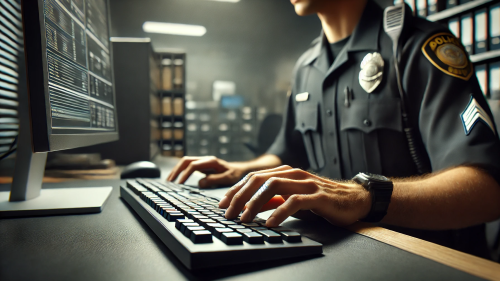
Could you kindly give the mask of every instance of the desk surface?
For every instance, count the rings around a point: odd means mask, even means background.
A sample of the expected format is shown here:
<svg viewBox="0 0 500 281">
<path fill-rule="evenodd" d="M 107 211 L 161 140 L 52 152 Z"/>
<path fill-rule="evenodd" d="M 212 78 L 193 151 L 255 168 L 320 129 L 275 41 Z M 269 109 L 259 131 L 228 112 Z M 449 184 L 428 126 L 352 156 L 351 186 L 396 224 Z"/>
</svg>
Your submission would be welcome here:
<svg viewBox="0 0 500 281">
<path fill-rule="evenodd" d="M 56 188 L 60 186 L 114 186 L 113 191 L 101 214 L 60 216 L 0 220 L 0 280 L 185 280 L 207 279 L 258 280 L 302 280 L 310 278 L 316 280 L 480 280 L 480 278 L 378 241 L 323 222 L 310 223 L 298 220 L 287 221 L 284 225 L 298 230 L 303 234 L 324 244 L 324 256 L 309 258 L 300 258 L 255 264 L 226 267 L 194 272 L 187 270 L 155 235 L 119 197 L 119 181 L 75 181 L 62 184 L 58 183 L 46 184 L 44 188 Z M 215 195 L 220 195 L 224 189 L 208 191 Z M 2 185 L 0 190 L 4 191 L 8 189 L 8 185 Z"/>
</svg>

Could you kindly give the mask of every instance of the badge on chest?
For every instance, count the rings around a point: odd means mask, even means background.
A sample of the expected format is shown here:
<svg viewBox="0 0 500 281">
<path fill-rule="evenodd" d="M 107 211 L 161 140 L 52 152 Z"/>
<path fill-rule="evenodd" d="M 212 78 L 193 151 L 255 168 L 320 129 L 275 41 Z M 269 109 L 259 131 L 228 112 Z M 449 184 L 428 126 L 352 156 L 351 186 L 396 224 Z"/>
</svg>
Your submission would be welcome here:
<svg viewBox="0 0 500 281">
<path fill-rule="evenodd" d="M 381 82 L 383 77 L 383 73 L 384 61 L 382 57 L 379 53 L 375 52 L 373 53 L 368 53 L 363 59 L 360 66 L 361 68 L 359 75 L 359 81 L 360 85 L 367 93 L 371 93 L 378 87 Z"/>
</svg>

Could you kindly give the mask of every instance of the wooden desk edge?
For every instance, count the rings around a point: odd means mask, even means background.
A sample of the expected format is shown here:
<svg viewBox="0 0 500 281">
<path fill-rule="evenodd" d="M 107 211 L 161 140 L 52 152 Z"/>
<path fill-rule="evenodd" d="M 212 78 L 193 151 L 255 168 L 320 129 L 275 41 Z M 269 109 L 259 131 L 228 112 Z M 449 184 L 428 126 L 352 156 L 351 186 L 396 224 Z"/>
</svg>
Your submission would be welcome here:
<svg viewBox="0 0 500 281">
<path fill-rule="evenodd" d="M 500 280 L 500 264 L 495 262 L 491 261 L 458 251 L 436 244 L 429 242 L 390 230 L 367 223 L 359 222 L 344 228 L 351 231 L 371 238 L 409 252 L 468 273 L 475 276 L 490 280 Z"/>
</svg>

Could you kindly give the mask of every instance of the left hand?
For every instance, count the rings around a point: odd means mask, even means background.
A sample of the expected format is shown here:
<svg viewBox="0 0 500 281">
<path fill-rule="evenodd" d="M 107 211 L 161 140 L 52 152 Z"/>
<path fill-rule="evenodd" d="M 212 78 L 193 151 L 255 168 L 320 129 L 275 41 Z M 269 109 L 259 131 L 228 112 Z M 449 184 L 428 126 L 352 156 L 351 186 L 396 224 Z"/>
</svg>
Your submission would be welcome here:
<svg viewBox="0 0 500 281">
<path fill-rule="evenodd" d="M 277 168 L 250 173 L 227 192 L 219 204 L 219 208 L 227 208 L 225 218 L 236 218 L 245 207 L 245 212 L 241 216 L 242 222 L 248 222 L 253 220 L 258 212 L 262 211 L 263 207 L 276 195 L 283 197 L 284 201 L 273 213 L 266 222 L 266 227 L 276 227 L 288 217 L 301 210 L 310 210 L 314 213 L 324 218 L 334 225 L 349 225 L 366 216 L 371 208 L 371 197 L 369 192 L 359 184 L 347 182 L 338 182 L 317 176 L 299 169 L 293 169 L 289 166 L 281 166 Z"/>
</svg>

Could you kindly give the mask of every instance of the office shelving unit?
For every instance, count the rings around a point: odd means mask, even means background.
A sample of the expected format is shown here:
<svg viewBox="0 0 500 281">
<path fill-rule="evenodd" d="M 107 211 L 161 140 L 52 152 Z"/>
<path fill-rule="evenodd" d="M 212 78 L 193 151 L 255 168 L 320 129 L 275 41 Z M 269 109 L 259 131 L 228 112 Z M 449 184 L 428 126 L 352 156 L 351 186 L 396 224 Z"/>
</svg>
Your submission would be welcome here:
<svg viewBox="0 0 500 281">
<path fill-rule="evenodd" d="M 18 134 L 19 125 L 18 114 L 18 92 L 25 88 L 24 84 L 21 79 L 23 79 L 24 66 L 23 37 L 22 31 L 21 10 L 20 4 L 14 0 L 4 0 L 0 2 L 0 156 L 2 156 L 12 148 L 10 147 L 15 147 L 14 143 Z"/>
<path fill-rule="evenodd" d="M 185 95 L 186 53 L 158 52 L 161 62 L 160 74 L 161 80 L 161 88 L 159 91 L 159 96 L 161 100 L 161 114 L 158 121 L 161 125 L 161 130 L 160 147 L 163 155 L 181 157 L 186 155 L 186 135 L 185 104 Z"/>
</svg>

